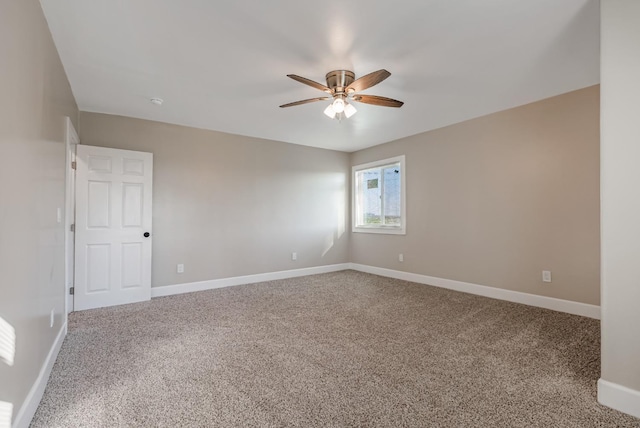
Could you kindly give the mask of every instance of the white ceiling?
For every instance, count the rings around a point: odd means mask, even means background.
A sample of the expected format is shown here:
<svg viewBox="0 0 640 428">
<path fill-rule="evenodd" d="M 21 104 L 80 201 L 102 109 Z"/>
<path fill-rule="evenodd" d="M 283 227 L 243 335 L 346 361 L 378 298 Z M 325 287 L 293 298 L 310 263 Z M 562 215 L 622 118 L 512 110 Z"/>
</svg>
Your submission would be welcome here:
<svg viewBox="0 0 640 428">
<path fill-rule="evenodd" d="M 80 110 L 116 114 L 350 152 L 599 83 L 599 1 L 593 0 L 409 0 L 395 1 L 351 0 L 315 2 L 288 0 L 94 0 L 40 0 Z M 336 69 L 352 69 L 358 77 L 384 67 L 393 74 L 387 80 L 363 92 L 402 100 L 406 104 L 399 109 L 354 103 L 359 113 L 341 123 L 322 115 L 328 101 L 282 109 L 277 106 L 285 103 L 320 96 L 324 93 L 285 77 L 295 73 L 324 84 L 325 72 Z M 148 102 L 152 96 L 165 99 L 161 108 Z"/>
</svg>

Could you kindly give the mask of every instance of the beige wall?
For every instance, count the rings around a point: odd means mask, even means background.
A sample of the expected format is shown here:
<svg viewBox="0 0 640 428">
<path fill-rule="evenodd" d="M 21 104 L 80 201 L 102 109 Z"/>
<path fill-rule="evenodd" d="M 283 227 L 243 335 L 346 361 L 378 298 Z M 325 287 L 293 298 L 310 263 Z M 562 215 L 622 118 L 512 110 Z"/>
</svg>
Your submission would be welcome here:
<svg viewBox="0 0 640 428">
<path fill-rule="evenodd" d="M 601 59 L 602 101 L 601 114 L 602 132 L 601 136 L 602 240 L 602 381 L 599 385 L 599 400 L 605 404 L 640 417 L 640 161 L 640 56 L 637 49 L 640 44 L 640 3 L 636 0 L 604 0 L 601 4 Z"/>
<path fill-rule="evenodd" d="M 154 153 L 153 248 L 152 285 L 159 286 L 348 262 L 348 233 L 347 229 L 349 154 L 265 140 L 117 116 L 81 112 L 80 140 L 84 144 L 150 152 Z M 176 274 L 177 263 L 185 263 L 185 274 Z M 298 261 L 292 261 L 290 254 L 298 252 Z"/>
<path fill-rule="evenodd" d="M 353 153 L 351 159 L 353 165 L 404 154 L 406 158 L 407 202 L 407 236 L 353 233 L 351 241 L 351 261 L 358 263 L 592 304 L 599 303 L 599 87 L 595 86 Z M 552 270 L 553 282 L 547 285 L 541 281 L 541 270 Z M 404 263 L 398 261 L 398 253 L 404 253 Z"/>
<path fill-rule="evenodd" d="M 64 225 L 57 223 L 57 208 L 64 209 L 65 116 L 70 116 L 77 126 L 77 107 L 39 4 L 37 0 L 1 1 L 0 4 L 0 283 L 0 316 L 16 328 L 17 344 L 14 366 L 10 367 L 0 361 L 0 400 L 14 404 L 14 418 L 23 404 L 63 324 L 64 316 Z M 55 325 L 50 329 L 48 316 L 53 308 L 55 315 Z"/>
</svg>

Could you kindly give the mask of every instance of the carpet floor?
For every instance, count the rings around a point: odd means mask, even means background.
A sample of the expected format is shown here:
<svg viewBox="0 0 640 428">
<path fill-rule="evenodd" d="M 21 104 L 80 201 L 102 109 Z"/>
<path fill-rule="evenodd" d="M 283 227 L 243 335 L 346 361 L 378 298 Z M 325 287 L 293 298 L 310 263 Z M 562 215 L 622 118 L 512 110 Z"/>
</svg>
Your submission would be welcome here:
<svg viewBox="0 0 640 428">
<path fill-rule="evenodd" d="M 31 426 L 36 427 L 179 427 L 183 426 L 204 427 L 640 427 L 640 420 L 597 404 L 596 384 L 600 371 L 600 329 L 596 320 L 353 271 L 345 271 L 159 298 L 147 302 L 70 314 L 68 333 Z"/>
</svg>

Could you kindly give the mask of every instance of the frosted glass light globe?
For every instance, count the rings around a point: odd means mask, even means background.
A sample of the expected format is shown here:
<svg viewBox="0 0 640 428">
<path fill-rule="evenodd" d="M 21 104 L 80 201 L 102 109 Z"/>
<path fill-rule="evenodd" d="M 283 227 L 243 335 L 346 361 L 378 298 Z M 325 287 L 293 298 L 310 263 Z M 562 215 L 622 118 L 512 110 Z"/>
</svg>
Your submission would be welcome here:
<svg viewBox="0 0 640 428">
<path fill-rule="evenodd" d="M 348 103 L 345 103 L 345 106 L 344 113 L 347 119 L 354 115 L 357 111 L 353 105 Z"/>
<path fill-rule="evenodd" d="M 341 113 L 344 111 L 345 107 L 345 103 L 343 99 L 341 98 L 336 98 L 333 103 L 332 106 L 333 106 L 333 110 L 337 113 Z"/>
<path fill-rule="evenodd" d="M 324 110 L 324 114 L 328 116 L 328 117 L 332 119 L 335 118 L 336 114 L 335 110 L 333 108 L 333 104 L 329 104 L 329 106 Z"/>
</svg>

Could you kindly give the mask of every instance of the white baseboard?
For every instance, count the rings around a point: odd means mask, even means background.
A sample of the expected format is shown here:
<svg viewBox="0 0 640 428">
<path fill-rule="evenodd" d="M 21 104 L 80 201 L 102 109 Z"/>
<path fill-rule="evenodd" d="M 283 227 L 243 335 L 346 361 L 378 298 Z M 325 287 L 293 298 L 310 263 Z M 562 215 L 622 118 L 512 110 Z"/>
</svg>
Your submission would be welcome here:
<svg viewBox="0 0 640 428">
<path fill-rule="evenodd" d="M 635 417 L 640 418 L 640 391 L 634 390 L 618 384 L 601 379 L 598 379 L 598 402 L 613 409 L 626 413 Z"/>
<path fill-rule="evenodd" d="M 353 263 L 338 264 L 266 273 L 226 278 L 156 287 L 151 289 L 151 297 L 159 297 L 253 283 L 324 273 L 350 269 L 372 274 L 429 285 L 512 302 L 583 316 L 600 320 L 600 306 L 554 298 L 453 280 Z"/>
<path fill-rule="evenodd" d="M 151 298 L 213 289 L 276 280 L 317 274 L 340 271 L 350 269 L 350 263 L 344 263 L 342 264 L 337 264 L 273 272 L 226 278 L 165 286 L 155 287 L 151 288 Z"/>
<path fill-rule="evenodd" d="M 27 428 L 30 424 L 33 417 L 39 405 L 51 373 L 52 369 L 57 357 L 67 332 L 67 323 L 65 322 L 60 329 L 58 334 L 40 370 L 39 374 L 31 388 L 14 421 L 13 428 Z"/>
<path fill-rule="evenodd" d="M 596 319 L 600 319 L 600 307 L 595 305 L 588 304 L 509 290 L 441 278 L 371 266 L 354 263 L 351 263 L 351 269 L 363 272 L 434 286 L 507 301 L 583 316 Z"/>
</svg>

